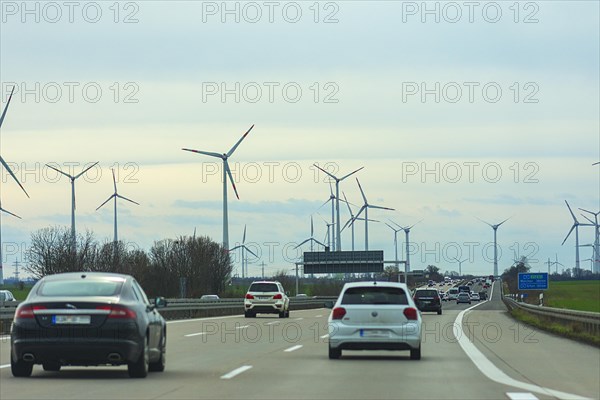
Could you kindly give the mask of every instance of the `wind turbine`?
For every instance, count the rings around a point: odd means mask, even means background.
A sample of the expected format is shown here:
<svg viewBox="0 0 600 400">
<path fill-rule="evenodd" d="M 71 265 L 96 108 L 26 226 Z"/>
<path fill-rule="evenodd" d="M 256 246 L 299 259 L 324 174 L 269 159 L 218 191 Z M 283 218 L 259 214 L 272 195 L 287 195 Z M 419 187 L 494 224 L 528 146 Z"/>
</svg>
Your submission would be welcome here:
<svg viewBox="0 0 600 400">
<path fill-rule="evenodd" d="M 339 193 L 339 183 L 350 176 L 364 168 L 364 166 L 340 178 L 337 177 L 315 164 L 313 165 L 330 177 L 335 180 L 336 193 L 335 197 L 336 201 L 336 233 L 335 244 L 336 242 L 335 249 L 337 251 L 341 251 L 341 231 L 340 216 Z"/>
<path fill-rule="evenodd" d="M 21 219 L 21 217 L 3 208 L 2 207 L 0 202 L 0 214 L 3 212 L 19 219 Z M 0 285 L 4 285 L 3 275 L 3 271 L 2 262 L 0 261 Z M 3 260 L 2 259 L 2 255 L 1 236 L 1 230 L 0 233 L 0 260 Z"/>
<path fill-rule="evenodd" d="M 594 273 L 600 273 L 600 226 L 598 221 L 598 217 L 600 212 L 594 213 L 585 209 L 579 208 L 580 210 L 593 215 L 594 217 L 594 221 L 587 217 L 588 216 L 582 215 L 591 223 L 592 223 L 595 228 L 595 234 L 594 249 L 593 253 L 594 261 L 592 271 Z"/>
<path fill-rule="evenodd" d="M 458 258 L 454 257 L 453 259 L 457 261 L 459 265 L 459 276 L 462 276 L 462 264 L 463 262 L 468 260 L 468 258 L 463 260 L 459 260 Z"/>
<path fill-rule="evenodd" d="M 236 246 L 228 251 L 230 251 L 230 252 L 240 248 L 242 253 L 241 255 L 242 273 L 242 278 L 246 277 L 245 276 L 244 271 L 244 264 L 246 265 L 245 270 L 246 268 L 246 276 L 248 272 L 247 257 L 245 261 L 245 254 L 244 250 L 248 251 L 251 254 L 258 258 L 258 256 L 251 250 L 245 245 L 246 231 L 246 225 L 244 226 L 243 239 L 241 245 Z"/>
<path fill-rule="evenodd" d="M 564 244 L 570 235 L 573 230 L 575 230 L 575 237 L 576 241 L 575 245 L 576 249 L 575 266 L 575 276 L 579 276 L 580 267 L 579 244 L 579 226 L 590 226 L 590 224 L 581 224 L 577 219 L 572 211 L 571 207 L 565 199 L 565 202 L 572 217 L 574 221 L 572 226 L 567 235 L 563 241 L 561 245 L 565 245 Z"/>
<path fill-rule="evenodd" d="M 410 260 L 409 256 L 410 254 L 409 249 L 410 245 L 409 236 L 410 230 L 416 225 L 422 221 L 424 220 L 422 219 L 412 225 L 407 227 L 403 227 L 398 224 L 394 222 L 398 227 L 400 227 L 404 230 L 405 234 L 405 253 L 406 251 L 405 258 L 405 270 L 406 272 L 410 272 Z"/>
<path fill-rule="evenodd" d="M 128 201 L 137 205 L 141 205 L 140 204 L 132 200 L 118 194 L 117 189 L 116 183 L 115 174 L 113 169 L 111 169 L 113 177 L 114 190 L 115 190 L 113 194 L 98 207 L 97 207 L 96 211 L 98 210 L 109 201 L 114 198 L 114 241 L 115 247 L 118 240 L 118 235 L 117 214 L 117 198 L 119 198 Z"/>
<path fill-rule="evenodd" d="M 306 239 L 296 246 L 295 247 L 294 249 L 296 249 L 304 244 L 308 242 L 310 242 L 310 250 L 312 253 L 313 249 L 313 242 L 314 242 L 321 245 L 321 246 L 326 247 L 326 245 L 314 238 L 314 232 L 313 219 L 311 215 L 311 233 L 310 237 Z"/>
<path fill-rule="evenodd" d="M 334 201 L 336 197 L 333 193 L 332 187 L 330 182 L 329 186 L 330 188 L 330 196 L 327 201 L 324 202 L 319 208 L 319 209 L 331 202 L 331 223 L 332 227 L 335 223 L 334 214 Z M 329 238 L 329 233 L 328 236 L 328 245 L 330 249 L 335 250 L 335 245 L 332 249 L 331 247 L 331 242 Z"/>
<path fill-rule="evenodd" d="M 29 199 L 29 195 L 25 189 L 19 181 L 14 173 L 2 157 L 0 154 L 0 164 L 5 167 L 5 168 L 11 176 L 23 191 Z M 3 284 L 3 260 L 2 256 L 1 225 L 1 216 L 0 219 L 0 284 Z M 6 105 L 0 117 L 0 128 L 1 128 L 9 106 L 14 90 L 14 85 Z M 21 218 L 6 210 L 2 209 L 0 204 L 0 216 L 2 212 L 3 212 L 16 217 L 20 219 Z"/>
<path fill-rule="evenodd" d="M 398 228 L 395 228 L 391 225 L 387 223 L 385 224 L 394 231 L 394 239 L 395 257 L 396 267 L 398 267 L 398 252 L 397 237 L 397 233 L 403 230 L 403 228 L 402 227 Z M 389 220 L 393 223 L 397 225 L 399 225 L 394 222 L 395 221 Z"/>
<path fill-rule="evenodd" d="M 494 235 L 494 266 L 493 273 L 495 277 L 498 276 L 498 268 L 497 247 L 497 230 L 499 226 L 500 226 L 507 221 L 510 217 L 497 224 L 493 225 L 481 219 L 477 218 L 478 219 L 482 222 L 488 225 L 493 229 Z"/>
<path fill-rule="evenodd" d="M 240 144 L 249 133 L 253 129 L 254 125 L 252 125 L 227 153 L 220 154 L 215 152 L 210 152 L 183 148 L 182 150 L 223 159 L 223 248 L 228 251 L 229 247 L 228 222 L 227 194 L 227 178 L 229 178 L 237 198 L 240 199 L 231 173 L 231 171 L 227 160 L 235 151 Z"/>
<path fill-rule="evenodd" d="M 63 171 L 52 166 L 46 163 L 46 166 L 69 178 L 71 183 L 71 193 L 72 197 L 71 208 L 71 235 L 73 250 L 75 249 L 76 240 L 75 217 L 76 202 L 75 199 L 75 180 L 79 178 L 89 170 L 100 162 L 95 162 L 87 168 L 80 173 L 74 176 L 64 172 Z"/>
<path fill-rule="evenodd" d="M 360 209 L 356 216 L 357 219 L 364 210 L 365 216 L 365 251 L 368 251 L 368 221 L 369 223 L 368 214 L 368 208 L 388 210 L 395 210 L 391 208 L 369 204 L 360 184 L 358 178 L 356 178 L 360 191 L 364 201 L 364 205 Z"/>
</svg>

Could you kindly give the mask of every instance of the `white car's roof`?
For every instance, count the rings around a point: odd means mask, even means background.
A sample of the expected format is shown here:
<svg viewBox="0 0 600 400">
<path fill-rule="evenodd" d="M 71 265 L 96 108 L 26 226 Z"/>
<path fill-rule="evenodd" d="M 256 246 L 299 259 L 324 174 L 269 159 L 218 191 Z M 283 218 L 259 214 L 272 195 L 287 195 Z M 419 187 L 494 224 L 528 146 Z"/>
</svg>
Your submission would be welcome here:
<svg viewBox="0 0 600 400">
<path fill-rule="evenodd" d="M 346 283 L 343 288 L 343 290 L 350 288 L 359 287 L 393 287 L 402 288 L 408 290 L 406 284 L 402 283 L 395 282 L 375 281 L 363 281 L 357 282 Z"/>
</svg>

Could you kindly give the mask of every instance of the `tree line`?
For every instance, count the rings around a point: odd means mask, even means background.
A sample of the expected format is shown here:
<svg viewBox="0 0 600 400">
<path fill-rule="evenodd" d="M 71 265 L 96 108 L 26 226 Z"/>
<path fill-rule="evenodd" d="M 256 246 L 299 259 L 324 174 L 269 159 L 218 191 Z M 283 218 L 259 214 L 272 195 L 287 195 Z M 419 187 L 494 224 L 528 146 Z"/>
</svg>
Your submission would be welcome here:
<svg viewBox="0 0 600 400">
<path fill-rule="evenodd" d="M 27 254 L 28 262 L 24 268 L 37 280 L 47 275 L 68 272 L 111 272 L 132 275 L 139 282 L 150 297 L 158 296 L 173 297 L 198 297 L 203 294 L 215 294 L 222 293 L 230 281 L 233 267 L 229 253 L 219 244 L 213 241 L 207 236 L 190 237 L 185 235 L 175 239 L 166 239 L 155 241 L 149 251 L 129 247 L 122 241 L 101 243 L 90 230 L 79 234 L 73 244 L 70 230 L 65 227 L 48 227 L 33 232 L 31 236 L 31 246 Z"/>
</svg>

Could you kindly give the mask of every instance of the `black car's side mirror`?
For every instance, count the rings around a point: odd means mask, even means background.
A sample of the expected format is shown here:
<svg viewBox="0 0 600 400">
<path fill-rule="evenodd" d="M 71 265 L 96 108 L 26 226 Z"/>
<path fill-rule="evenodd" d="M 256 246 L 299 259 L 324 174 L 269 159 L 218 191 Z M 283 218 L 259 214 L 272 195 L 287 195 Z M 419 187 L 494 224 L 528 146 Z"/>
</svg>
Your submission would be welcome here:
<svg viewBox="0 0 600 400">
<path fill-rule="evenodd" d="M 334 302 L 332 301 L 328 301 L 324 302 L 324 307 L 327 308 L 332 309 L 334 304 Z"/>
<path fill-rule="evenodd" d="M 154 301 L 154 306 L 157 308 L 163 308 L 167 306 L 167 300 L 163 297 L 156 297 Z"/>
</svg>

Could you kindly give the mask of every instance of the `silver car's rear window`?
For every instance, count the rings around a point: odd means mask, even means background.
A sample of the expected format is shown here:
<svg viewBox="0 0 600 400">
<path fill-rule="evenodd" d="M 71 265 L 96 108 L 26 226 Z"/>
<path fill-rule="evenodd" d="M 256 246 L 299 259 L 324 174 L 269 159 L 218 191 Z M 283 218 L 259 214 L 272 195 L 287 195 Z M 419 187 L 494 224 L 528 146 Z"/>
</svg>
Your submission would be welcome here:
<svg viewBox="0 0 600 400">
<path fill-rule="evenodd" d="M 354 288 L 350 288 L 343 293 L 342 304 L 352 305 L 367 304 L 365 305 L 374 304 L 386 304 L 407 305 L 408 301 L 407 296 L 404 290 L 400 288 L 390 287 L 358 287 Z"/>
<path fill-rule="evenodd" d="M 56 297 L 60 297 L 64 296 L 68 297 L 72 296 L 76 297 L 91 296 L 114 296 L 120 294 L 123 283 L 124 282 L 115 280 L 108 281 L 92 280 L 67 280 L 63 281 L 52 281 L 44 282 L 37 291 L 37 294 L 41 296 Z"/>
<path fill-rule="evenodd" d="M 253 283 L 250 287 L 249 291 L 252 292 L 278 292 L 279 290 L 277 284 L 271 283 Z"/>
</svg>

